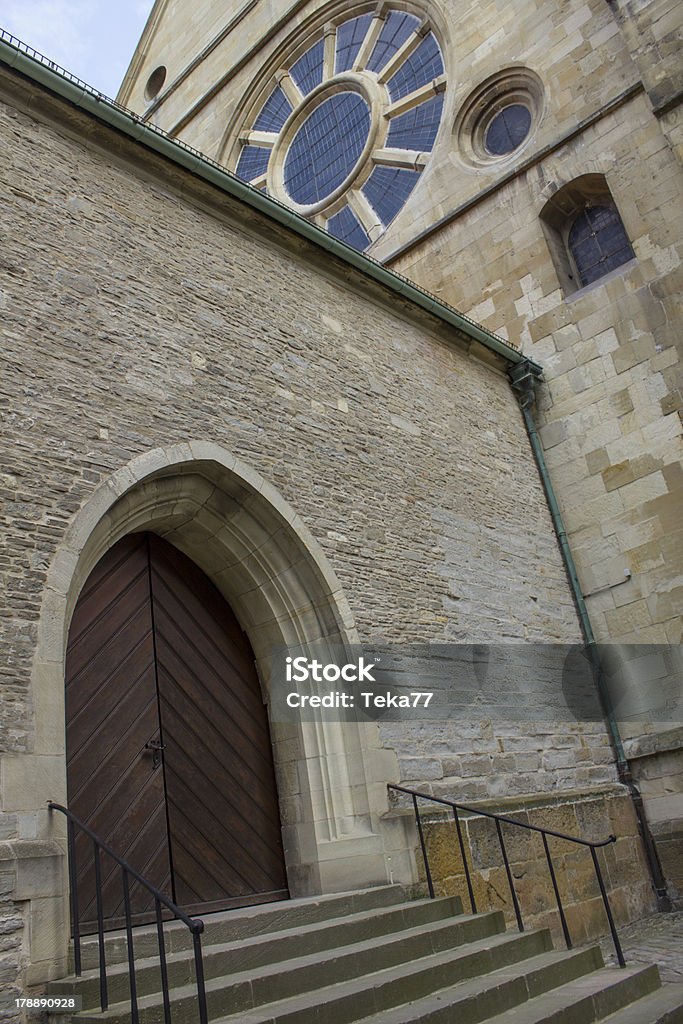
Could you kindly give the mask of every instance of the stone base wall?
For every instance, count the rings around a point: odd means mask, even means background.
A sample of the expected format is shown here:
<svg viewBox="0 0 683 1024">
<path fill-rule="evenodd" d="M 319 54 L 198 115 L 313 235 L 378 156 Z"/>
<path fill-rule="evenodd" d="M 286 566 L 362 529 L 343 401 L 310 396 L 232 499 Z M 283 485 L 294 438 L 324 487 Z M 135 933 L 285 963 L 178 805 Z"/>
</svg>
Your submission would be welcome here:
<svg viewBox="0 0 683 1024">
<path fill-rule="evenodd" d="M 669 894 L 675 906 L 683 908 L 683 728 L 677 728 L 664 733 L 652 734 L 631 743 L 629 749 L 633 774 L 645 802 L 651 831 L 654 839 L 664 875 L 668 884 Z"/>
<path fill-rule="evenodd" d="M 613 833 L 618 839 L 597 852 L 615 921 L 620 926 L 655 911 L 654 896 L 630 797 L 620 785 L 590 792 L 559 794 L 555 797 L 539 796 L 477 804 L 481 809 L 501 813 L 525 823 L 598 842 Z M 551 837 L 548 842 L 572 943 L 586 943 L 608 933 L 609 929 L 589 849 Z M 541 835 L 503 824 L 503 836 L 525 928 L 550 927 L 557 948 L 562 948 L 564 940 Z M 509 927 L 516 927 L 516 917 L 494 821 L 462 812 L 460 821 L 469 863 L 477 911 L 502 909 Z M 452 813 L 421 802 L 421 813 L 431 874 L 437 895 L 459 895 L 466 913 L 471 907 Z M 413 833 L 419 894 L 426 895 L 426 877 L 412 809 L 402 808 L 390 813 L 391 829 Z"/>
</svg>

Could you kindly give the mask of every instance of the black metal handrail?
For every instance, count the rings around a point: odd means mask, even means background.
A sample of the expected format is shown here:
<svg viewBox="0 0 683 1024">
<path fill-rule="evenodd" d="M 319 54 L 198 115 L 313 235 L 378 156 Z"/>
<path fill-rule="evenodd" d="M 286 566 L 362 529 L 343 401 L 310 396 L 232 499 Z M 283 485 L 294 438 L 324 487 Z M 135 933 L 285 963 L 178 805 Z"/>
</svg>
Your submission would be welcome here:
<svg viewBox="0 0 683 1024">
<path fill-rule="evenodd" d="M 130 878 L 134 879 L 150 893 L 154 899 L 165 1024 L 172 1024 L 162 906 L 172 913 L 173 917 L 186 925 L 192 936 L 200 1024 L 207 1024 L 208 1018 L 201 940 L 205 922 L 190 917 L 171 900 L 138 872 L 83 822 L 66 807 L 48 800 L 48 809 L 63 813 L 67 819 L 71 911 L 74 941 L 74 962 L 76 975 L 81 976 L 81 950 L 75 834 L 76 826 L 92 840 L 95 875 L 99 961 L 100 1005 L 103 1012 L 108 1008 L 108 985 L 105 949 L 101 867 L 101 852 L 107 853 L 121 868 L 127 947 L 132 1024 L 139 1024 L 139 1018 L 130 897 Z"/>
<path fill-rule="evenodd" d="M 519 931 L 524 932 L 524 925 L 503 836 L 502 824 L 511 825 L 541 834 L 546 858 L 567 949 L 572 949 L 572 943 L 547 838 L 550 836 L 589 848 L 606 914 L 618 962 L 621 967 L 625 967 L 625 960 L 614 920 L 596 850 L 616 842 L 616 836 L 612 835 L 601 841 L 591 841 L 527 823 L 513 818 L 456 802 L 395 784 L 388 784 L 388 790 L 403 793 L 412 797 L 413 806 L 430 898 L 434 898 L 435 892 L 429 862 L 423 827 L 417 798 L 450 807 L 453 813 L 460 853 L 463 865 L 472 913 L 478 913 L 464 842 L 459 812 L 485 817 L 495 821 L 497 837 L 500 847 Z"/>
</svg>

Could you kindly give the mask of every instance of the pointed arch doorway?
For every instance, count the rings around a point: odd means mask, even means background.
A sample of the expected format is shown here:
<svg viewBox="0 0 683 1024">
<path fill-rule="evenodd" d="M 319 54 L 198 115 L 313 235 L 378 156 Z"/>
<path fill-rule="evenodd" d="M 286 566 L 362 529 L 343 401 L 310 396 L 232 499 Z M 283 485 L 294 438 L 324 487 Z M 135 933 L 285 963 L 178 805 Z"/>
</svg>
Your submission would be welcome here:
<svg viewBox="0 0 683 1024">
<path fill-rule="evenodd" d="M 115 544 L 93 569 L 78 599 L 71 624 L 66 660 L 67 783 L 69 807 L 137 870 L 191 914 L 287 898 L 288 894 L 269 727 L 250 644 L 226 601 L 200 569 L 176 548 L 153 533 L 132 533 Z M 79 917 L 83 931 L 93 930 L 96 910 L 93 861 L 89 841 L 81 834 L 77 849 Z M 123 902 L 120 873 L 103 861 L 104 914 L 109 927 L 120 927 Z M 136 885 L 131 891 L 132 911 L 137 922 L 147 921 L 153 908 L 147 893 Z"/>
</svg>

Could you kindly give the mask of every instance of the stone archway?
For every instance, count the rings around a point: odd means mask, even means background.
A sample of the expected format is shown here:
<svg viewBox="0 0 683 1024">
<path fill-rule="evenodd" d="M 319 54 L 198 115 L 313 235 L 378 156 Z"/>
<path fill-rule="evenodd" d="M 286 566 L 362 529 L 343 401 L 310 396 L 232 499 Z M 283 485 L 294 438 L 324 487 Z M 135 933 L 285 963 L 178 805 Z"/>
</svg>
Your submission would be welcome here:
<svg viewBox="0 0 683 1024">
<path fill-rule="evenodd" d="M 146 530 L 158 534 L 193 560 L 227 599 L 253 646 L 266 702 L 270 658 L 274 646 L 314 646 L 318 654 L 357 642 L 350 606 L 320 546 L 296 513 L 260 475 L 215 444 L 191 442 L 153 451 L 137 458 L 100 486 L 75 518 L 55 558 L 47 583 L 34 666 L 34 705 L 36 721 L 36 752 L 42 763 L 35 810 L 48 799 L 64 800 L 66 791 L 64 739 L 64 659 L 68 627 L 80 590 L 94 566 L 108 549 L 127 533 Z M 290 890 L 294 896 L 385 883 L 387 872 L 377 817 L 385 810 L 386 750 L 382 750 L 375 725 L 313 721 L 295 725 L 274 723 L 271 731 L 281 807 L 285 853 Z M 63 837 L 62 823 L 54 820 L 42 834 Z"/>
</svg>

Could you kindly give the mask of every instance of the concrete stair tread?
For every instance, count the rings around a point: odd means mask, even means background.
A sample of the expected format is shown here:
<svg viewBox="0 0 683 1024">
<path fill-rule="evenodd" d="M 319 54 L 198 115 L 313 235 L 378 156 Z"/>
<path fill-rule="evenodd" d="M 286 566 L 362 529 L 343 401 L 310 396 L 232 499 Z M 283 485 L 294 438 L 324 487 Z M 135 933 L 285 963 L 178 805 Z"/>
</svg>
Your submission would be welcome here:
<svg viewBox="0 0 683 1024">
<path fill-rule="evenodd" d="M 385 967 L 443 950 L 466 946 L 473 941 L 504 932 L 504 919 L 498 911 L 475 916 L 452 913 L 458 906 L 457 901 L 448 899 L 408 905 L 404 914 L 394 910 L 389 922 L 376 919 L 375 926 L 382 926 L 376 935 L 366 917 L 361 929 L 349 929 L 343 919 L 346 942 L 339 933 L 340 921 L 333 921 L 320 936 L 321 925 L 277 933 L 273 937 L 259 936 L 240 942 L 223 943 L 204 947 L 204 968 L 207 981 L 222 976 L 226 993 L 249 986 L 254 994 L 253 1004 L 329 983 L 332 971 L 341 980 L 362 973 L 369 956 L 380 966 Z M 99 971 L 91 970 L 77 978 L 65 979 L 50 986 L 52 994 L 81 993 L 87 1012 L 99 1004 Z M 185 951 L 166 954 L 170 988 L 177 988 L 194 983 L 193 961 Z M 159 990 L 159 965 L 158 956 L 136 959 L 136 978 L 140 996 Z M 115 1004 L 128 996 L 128 967 L 126 963 L 115 965 L 107 971 L 110 1001 Z M 267 984 L 273 986 L 273 994 L 267 995 Z M 338 945 L 329 945 L 336 939 Z"/>
<path fill-rule="evenodd" d="M 483 1006 L 482 999 L 487 992 L 515 1002 L 513 1020 L 525 1023 L 532 1018 L 527 1015 L 531 1000 L 541 997 L 568 973 L 580 978 L 588 971 L 594 973 L 601 958 L 597 947 L 585 947 L 576 951 L 551 950 L 515 964 L 507 965 L 480 976 L 467 979 L 437 990 L 419 999 L 356 1019 L 353 1024 L 416 1024 L 421 1021 L 434 1021 L 438 1024 L 452 1024 L 454 1012 L 466 1024 L 507 1020 L 507 1014 L 494 1016 Z M 228 1018 L 220 1024 L 237 1024 L 237 1018 Z M 251 1017 L 245 1017 L 245 1024 L 252 1024 Z"/>
<path fill-rule="evenodd" d="M 662 987 L 616 1013 L 604 1018 L 604 1024 L 681 1024 L 683 1020 L 683 983 L 663 984 Z"/>
<path fill-rule="evenodd" d="M 252 937 L 262 934 L 274 935 L 282 930 L 302 927 L 311 923 L 406 905 L 406 893 L 401 885 L 388 885 L 351 892 L 339 893 L 279 901 L 195 916 L 203 918 L 205 925 L 205 937 L 210 943 L 212 933 L 230 931 L 235 940 Z M 180 921 L 166 921 L 164 929 L 172 949 L 185 943 L 189 949 L 190 944 L 188 928 Z M 156 924 L 136 926 L 134 936 L 138 946 L 156 947 Z M 96 933 L 81 937 L 81 946 L 85 968 L 90 960 L 95 965 L 97 961 L 98 940 Z M 119 947 L 121 960 L 125 961 L 125 931 L 120 929 L 107 933 L 107 947 L 114 952 Z"/>
<path fill-rule="evenodd" d="M 301 942 L 305 935 L 317 939 L 328 930 L 339 938 L 338 925 L 351 926 L 355 924 L 390 923 L 394 917 L 399 927 L 340 944 L 317 946 L 318 957 L 321 948 L 328 957 L 349 949 L 365 948 L 376 939 L 390 941 L 402 936 L 410 936 L 449 926 L 455 923 L 462 925 L 472 919 L 471 915 L 457 914 L 453 898 L 435 899 L 418 900 L 395 907 L 383 907 L 287 929 L 264 933 L 237 940 L 203 943 L 204 959 L 218 954 L 228 957 L 232 954 L 282 944 Z M 71 976 L 52 985 L 55 992 L 60 984 L 70 990 L 81 981 L 99 980 L 99 968 L 82 971 L 81 977 Z M 156 949 L 152 956 L 136 957 L 136 970 L 141 971 L 147 968 L 158 969 L 158 953 Z M 493 930 L 504 931 L 504 921 L 500 912 L 492 911 L 477 916 L 490 922 Z M 128 976 L 128 962 L 107 964 L 107 976 L 112 978 L 118 974 Z M 180 950 L 166 953 L 168 966 L 187 960 L 187 951 Z M 281 959 L 270 961 L 274 970 L 283 963 L 314 956 L 310 954 L 292 957 L 284 949 L 285 954 Z M 414 925 L 406 924 L 411 917 L 425 910 L 430 912 L 431 920 Z M 449 916 L 437 916 L 441 910 Z"/>
<path fill-rule="evenodd" d="M 324 949 L 325 958 L 338 962 L 344 958 L 366 957 L 370 960 L 374 951 L 398 946 L 410 939 L 438 939 L 443 936 L 454 938 L 460 933 L 460 942 L 449 941 L 445 947 L 432 948 L 425 952 L 426 956 L 461 948 L 471 949 L 473 942 L 467 939 L 468 926 L 476 924 L 490 925 L 492 934 L 504 934 L 503 918 L 494 912 L 474 919 L 469 915 L 458 915 L 448 919 L 403 929 L 388 935 L 381 935 L 338 946 Z M 259 978 L 275 977 L 284 971 L 290 974 L 298 970 L 311 972 L 321 962 L 321 953 L 317 951 L 259 967 Z M 230 980 L 245 981 L 252 977 L 254 971 L 248 969 L 230 974 Z M 403 963 L 399 956 L 396 962 Z M 233 943 L 229 948 L 235 948 Z"/>
<path fill-rule="evenodd" d="M 618 998 L 617 989 L 639 979 L 651 984 L 648 974 L 653 969 L 640 966 L 623 970 L 612 968 L 597 968 L 590 973 L 554 987 L 552 983 L 543 991 L 536 990 L 532 975 L 528 977 L 526 998 L 518 1000 L 517 1005 L 495 1016 L 477 1017 L 475 1012 L 464 1017 L 468 1024 L 480 1020 L 490 1024 L 559 1024 L 580 1024 L 601 1020 L 622 1024 L 622 1018 L 618 1013 L 608 1017 L 594 1017 L 591 996 L 611 991 Z M 477 995 L 476 986 L 469 982 L 461 982 L 448 988 L 442 988 L 425 998 L 417 1000 L 408 1005 L 360 1019 L 353 1024 L 429 1024 L 451 1024 L 451 1016 L 456 1004 L 462 1004 L 464 996 Z M 519 971 L 512 967 L 488 975 L 488 982 L 497 985 L 510 978 L 519 977 Z M 649 1024 L 649 1019 L 636 1017 L 628 1018 L 628 1024 Z M 589 1012 L 586 1017 L 577 1011 L 579 1002 L 584 1002 Z M 639 1000 L 644 1005 L 654 992 Z M 540 964 L 544 957 L 535 957 Z"/>
<path fill-rule="evenodd" d="M 515 1007 L 490 1018 L 486 1024 L 557 1024 L 574 1024 L 585 1021 L 617 1021 L 621 1024 L 626 1007 L 635 999 L 644 1005 L 651 996 L 658 991 L 659 977 L 656 967 L 638 964 L 623 968 L 603 967 L 542 994 L 522 1006 Z M 646 1024 L 636 1016 L 633 1023 Z"/>
<path fill-rule="evenodd" d="M 324 1006 L 334 999 L 373 990 L 387 982 L 392 982 L 398 977 L 405 979 L 417 977 L 433 968 L 445 966 L 456 971 L 458 961 L 464 962 L 468 958 L 484 958 L 488 955 L 511 955 L 514 963 L 537 954 L 542 943 L 549 941 L 545 932 L 528 932 L 523 935 L 503 933 L 477 940 L 442 952 L 432 953 L 418 959 L 358 976 L 315 989 L 314 993 L 304 992 L 268 1004 L 264 1002 L 252 1009 L 246 1008 L 224 1015 L 221 1019 L 232 1024 L 271 1020 L 274 1006 L 280 1011 L 295 1015 L 302 1008 L 310 1007 L 312 1000 Z M 104 1013 L 92 1010 L 73 1015 L 76 1021 L 92 1020 L 105 1022 L 122 1016 L 127 1019 L 130 1011 L 126 1003 L 112 1004 Z M 173 988 L 170 993 L 171 1003 L 177 1003 L 182 999 L 196 1000 L 196 987 L 193 983 Z M 161 993 L 139 997 L 139 1010 L 152 1009 L 161 1005 Z M 216 977 L 206 981 L 207 996 L 225 989 L 226 977 Z M 244 972 L 239 975 L 229 975 L 228 984 L 249 985 L 255 972 Z M 312 962 L 316 957 L 307 957 Z"/>
<path fill-rule="evenodd" d="M 359 978 L 297 997 L 279 1001 L 257 1008 L 224 1016 L 211 1024 L 298 1024 L 303 1019 L 308 1024 L 309 1016 L 303 1017 L 303 1011 L 314 1011 L 314 1022 L 336 1022 L 338 1018 L 333 1009 L 334 1001 L 341 995 L 355 995 L 372 1000 L 386 982 L 395 978 L 397 974 L 396 969 L 370 973 Z M 453 987 L 461 1001 L 468 999 L 476 1002 L 486 990 L 517 979 L 527 973 L 536 974 L 541 970 L 555 969 L 567 957 L 564 952 L 547 951 L 525 957 L 503 968 L 477 974 L 459 982 Z M 394 1014 L 398 1014 L 396 1022 L 403 1020 L 399 1013 L 406 1010 L 405 999 L 395 1006 L 376 1010 L 370 1016 L 360 1015 L 347 1016 L 342 1019 L 365 1024 L 394 1023 Z M 457 960 L 445 953 L 439 959 L 456 973 Z M 406 983 L 410 982 L 410 973 L 407 969 L 401 976 Z M 419 1002 L 427 1002 L 433 997 L 423 996 Z M 315 1014 L 316 1008 L 319 1012 L 319 1019 Z M 495 953 L 495 945 L 489 946 Z"/>
</svg>

